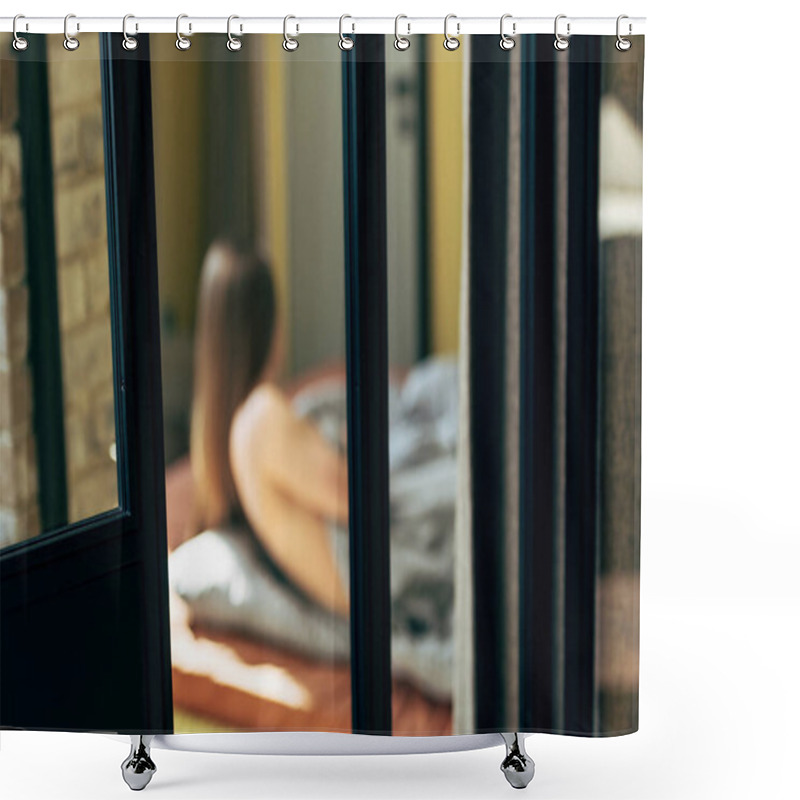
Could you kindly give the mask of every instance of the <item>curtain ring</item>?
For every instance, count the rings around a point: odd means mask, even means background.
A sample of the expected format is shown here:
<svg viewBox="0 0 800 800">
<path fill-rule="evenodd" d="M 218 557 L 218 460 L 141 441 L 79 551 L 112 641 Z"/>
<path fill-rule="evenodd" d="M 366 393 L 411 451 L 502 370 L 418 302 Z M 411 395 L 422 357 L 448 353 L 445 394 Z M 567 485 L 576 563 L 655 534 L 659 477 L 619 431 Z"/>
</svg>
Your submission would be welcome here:
<svg viewBox="0 0 800 800">
<path fill-rule="evenodd" d="M 500 48 L 506 51 L 513 49 L 516 43 L 515 39 L 505 34 L 504 27 L 505 20 L 512 18 L 512 14 L 504 14 L 500 20 L 500 39 L 499 44 Z M 516 23 L 512 23 L 512 36 L 516 34 Z"/>
<path fill-rule="evenodd" d="M 565 19 L 568 17 L 564 14 L 560 14 L 555 17 L 554 29 L 555 37 L 554 46 L 556 50 L 563 51 L 569 47 L 569 39 L 567 38 L 570 34 L 570 29 L 571 25 L 569 21 L 567 23 L 567 37 L 566 37 L 559 33 L 558 24 L 560 19 Z"/>
<path fill-rule="evenodd" d="M 410 39 L 405 37 L 401 37 L 399 33 L 399 21 L 402 19 L 408 19 L 406 15 L 400 14 L 395 19 L 395 39 L 394 46 L 397 51 L 406 51 L 410 46 Z M 407 23 L 407 36 L 410 36 L 410 23 Z"/>
<path fill-rule="evenodd" d="M 630 49 L 633 43 L 628 39 L 622 37 L 620 30 L 620 24 L 623 19 L 629 19 L 628 15 L 620 15 L 617 19 L 616 31 L 617 37 L 616 47 L 619 51 L 624 52 Z M 628 24 L 628 35 L 631 35 L 632 31 L 632 26 L 630 22 Z"/>
<path fill-rule="evenodd" d="M 288 52 L 294 52 L 299 46 L 299 42 L 297 38 L 292 36 L 288 33 L 288 21 L 297 18 L 291 15 L 287 15 L 284 19 L 283 31 L 284 39 L 282 46 Z M 296 29 L 299 33 L 299 24 Z"/>
<path fill-rule="evenodd" d="M 66 14 L 64 21 L 64 38 L 63 47 L 69 51 L 77 50 L 80 44 L 79 40 L 75 37 L 69 34 L 68 28 L 69 20 L 76 18 L 76 14 Z M 80 32 L 79 23 L 76 23 L 76 32 Z"/>
<path fill-rule="evenodd" d="M 444 38 L 443 45 L 446 50 L 451 51 L 455 51 L 460 46 L 460 42 L 458 38 L 449 35 L 448 30 L 448 23 L 450 19 L 457 19 L 457 14 L 448 14 L 444 20 Z M 460 23 L 457 22 L 456 33 L 460 34 Z"/>
<path fill-rule="evenodd" d="M 179 14 L 176 19 L 176 48 L 182 51 L 188 50 L 191 45 L 191 40 L 182 34 L 180 28 L 181 19 L 188 18 L 188 14 Z M 191 23 L 189 23 L 189 31 L 191 34 Z"/>
<path fill-rule="evenodd" d="M 343 32 L 344 19 L 353 19 L 349 14 L 345 14 L 340 17 L 339 24 L 339 46 L 342 51 L 348 51 L 353 49 L 355 42 L 350 36 L 345 36 Z M 353 23 L 352 29 L 354 33 L 355 26 Z"/>
<path fill-rule="evenodd" d="M 122 28 L 122 37 L 123 35 L 122 47 L 127 51 L 134 51 L 138 46 L 138 41 L 135 36 L 130 36 L 127 32 L 127 20 L 135 18 L 133 14 L 127 14 L 123 17 Z M 136 30 L 138 33 L 138 22 L 134 25 Z"/>
<path fill-rule="evenodd" d="M 19 19 L 25 19 L 24 15 L 19 14 L 15 16 L 14 15 L 12 28 L 13 36 L 12 45 L 15 50 L 19 52 L 25 51 L 28 47 L 29 43 L 28 40 L 23 37 L 19 36 L 17 24 Z M 26 24 L 26 31 L 27 29 L 27 22 Z"/>
<path fill-rule="evenodd" d="M 228 40 L 226 45 L 230 52 L 234 52 L 239 51 L 242 47 L 242 43 L 241 39 L 234 36 L 231 31 L 231 24 L 234 19 L 239 19 L 239 17 L 235 15 L 231 15 L 228 19 L 227 26 L 227 32 Z M 241 32 L 241 25 L 240 30 Z"/>
</svg>

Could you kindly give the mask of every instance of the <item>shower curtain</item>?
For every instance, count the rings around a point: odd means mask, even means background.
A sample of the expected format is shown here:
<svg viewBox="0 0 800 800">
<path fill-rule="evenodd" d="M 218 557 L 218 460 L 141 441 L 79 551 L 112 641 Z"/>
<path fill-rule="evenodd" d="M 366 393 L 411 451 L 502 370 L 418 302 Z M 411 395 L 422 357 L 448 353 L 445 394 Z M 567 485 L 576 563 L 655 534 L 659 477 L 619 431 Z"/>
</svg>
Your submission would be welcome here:
<svg viewBox="0 0 800 800">
<path fill-rule="evenodd" d="M 620 50 L 617 36 L 575 36 L 560 50 L 551 35 L 520 35 L 505 49 L 494 35 L 442 36 L 349 34 L 247 35 L 237 49 L 224 34 L 201 34 L 180 50 L 171 34 L 141 34 L 129 51 L 118 34 L 80 34 L 78 50 L 65 49 L 58 35 L 30 35 L 27 51 L 15 52 L 2 34 L 0 352 L 3 498 L 0 502 L 2 726 L 152 732 L 323 730 L 412 736 L 521 731 L 597 736 L 630 733 L 638 728 L 641 345 L 641 194 L 644 37 Z M 68 697 L 62 685 L 94 687 Z M 56 662 L 64 683 L 47 679 Z"/>
</svg>

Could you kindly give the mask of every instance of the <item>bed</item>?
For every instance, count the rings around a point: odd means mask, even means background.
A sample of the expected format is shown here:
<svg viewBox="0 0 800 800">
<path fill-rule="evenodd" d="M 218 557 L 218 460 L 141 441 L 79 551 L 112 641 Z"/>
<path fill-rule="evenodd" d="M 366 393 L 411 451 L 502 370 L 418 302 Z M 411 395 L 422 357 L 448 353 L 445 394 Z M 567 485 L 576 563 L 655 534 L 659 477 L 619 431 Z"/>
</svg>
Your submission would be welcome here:
<svg viewBox="0 0 800 800">
<path fill-rule="evenodd" d="M 172 638 L 172 674 L 176 732 L 235 730 L 322 730 L 347 732 L 351 731 L 350 672 L 347 662 L 336 663 L 303 655 L 277 643 L 255 639 L 240 632 L 192 622 L 190 640 L 175 625 Z M 429 696 L 406 680 L 398 678 L 393 681 L 393 731 L 412 736 L 441 735 L 452 731 L 451 702 Z M 194 489 L 188 456 L 183 456 L 166 468 L 166 483 L 168 549 L 172 554 L 186 539 L 187 520 L 192 507 Z M 292 396 L 319 381 L 344 380 L 342 365 L 332 365 L 308 373 L 286 388 Z M 204 648 L 203 658 L 196 658 L 198 648 Z M 395 379 L 402 381 L 403 374 L 398 372 Z"/>
</svg>

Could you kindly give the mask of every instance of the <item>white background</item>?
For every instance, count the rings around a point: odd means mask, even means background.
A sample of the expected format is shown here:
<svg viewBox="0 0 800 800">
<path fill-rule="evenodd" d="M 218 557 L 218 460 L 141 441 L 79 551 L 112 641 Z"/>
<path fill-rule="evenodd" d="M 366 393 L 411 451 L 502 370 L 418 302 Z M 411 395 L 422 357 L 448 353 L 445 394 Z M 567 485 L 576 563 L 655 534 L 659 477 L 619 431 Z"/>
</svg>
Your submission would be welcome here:
<svg viewBox="0 0 800 800">
<path fill-rule="evenodd" d="M 538 768 L 527 795 L 544 798 L 798 798 L 800 789 L 796 765 L 800 740 L 800 590 L 800 524 L 797 513 L 800 446 L 800 313 L 798 99 L 800 4 L 653 2 L 595 2 L 494 4 L 475 0 L 412 2 L 402 5 L 348 0 L 347 6 L 301 0 L 275 5 L 238 0 L 236 7 L 206 0 L 182 4 L 149 0 L 128 7 L 115 0 L 87 0 L 73 4 L 46 0 L 3 11 L 33 16 L 94 15 L 307 15 L 497 15 L 646 16 L 643 331 L 642 539 L 640 731 L 633 736 L 600 740 L 534 735 L 527 742 Z M 158 772 L 145 792 L 161 798 L 474 798 L 509 797 L 511 792 L 499 770 L 502 749 L 424 756 L 290 757 L 230 756 L 154 751 Z M 4 799 L 130 797 L 118 770 L 128 747 L 99 735 L 3 732 L 0 742 L 0 791 Z"/>
</svg>

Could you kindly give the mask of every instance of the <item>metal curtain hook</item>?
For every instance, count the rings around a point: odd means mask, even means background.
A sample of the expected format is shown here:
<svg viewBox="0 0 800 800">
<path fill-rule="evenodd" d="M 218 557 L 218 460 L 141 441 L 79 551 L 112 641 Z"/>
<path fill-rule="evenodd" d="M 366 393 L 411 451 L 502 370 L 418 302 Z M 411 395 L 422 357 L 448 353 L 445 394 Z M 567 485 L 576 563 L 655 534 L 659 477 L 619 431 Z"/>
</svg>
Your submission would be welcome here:
<svg viewBox="0 0 800 800">
<path fill-rule="evenodd" d="M 566 26 L 567 32 L 567 37 L 566 37 L 559 33 L 558 26 L 559 20 L 568 18 L 565 14 L 560 14 L 555 17 L 554 28 L 555 37 L 554 48 L 560 51 L 566 50 L 569 46 L 569 39 L 567 38 L 570 34 L 570 22 L 568 21 Z"/>
<path fill-rule="evenodd" d="M 623 19 L 629 19 L 628 15 L 620 15 L 617 19 L 616 31 L 617 37 L 616 47 L 619 51 L 624 52 L 630 49 L 632 45 L 631 41 L 621 35 L 621 26 L 620 24 Z M 628 26 L 628 35 L 631 35 L 632 31 L 632 25 L 629 21 Z"/>
<path fill-rule="evenodd" d="M 401 19 L 408 19 L 406 15 L 402 14 L 395 17 L 395 39 L 394 46 L 397 51 L 406 51 L 410 46 L 410 39 L 399 35 L 399 23 Z M 410 23 L 407 23 L 407 36 L 410 36 L 411 31 L 410 27 Z"/>
<path fill-rule="evenodd" d="M 126 14 L 123 18 L 122 27 L 122 37 L 123 35 L 122 47 L 128 51 L 134 51 L 138 46 L 138 41 L 135 36 L 130 36 L 127 32 L 127 21 L 130 19 L 134 19 L 134 15 L 130 14 Z M 135 29 L 138 33 L 138 22 L 135 25 Z"/>
<path fill-rule="evenodd" d="M 341 50 L 346 51 L 352 50 L 356 42 L 349 36 L 344 36 L 343 27 L 345 19 L 353 19 L 349 14 L 344 14 L 340 17 L 339 24 L 339 46 Z M 352 32 L 355 32 L 355 25 L 352 23 Z"/>
<path fill-rule="evenodd" d="M 235 15 L 231 15 L 228 19 L 227 26 L 227 32 L 228 40 L 226 45 L 230 52 L 234 52 L 239 51 L 242 46 L 242 40 L 232 35 L 231 24 L 234 19 L 239 19 L 239 17 Z M 241 24 L 240 26 L 240 33 L 241 31 Z"/>
<path fill-rule="evenodd" d="M 500 39 L 499 44 L 500 48 L 506 51 L 510 50 L 515 46 L 516 42 L 513 38 L 505 34 L 504 27 L 505 20 L 512 18 L 512 14 L 504 14 L 500 20 Z M 516 35 L 516 24 L 512 22 L 512 35 Z"/>
<path fill-rule="evenodd" d="M 180 24 L 182 19 L 188 18 L 188 14 L 179 14 L 176 19 L 176 45 L 177 49 L 184 51 L 189 49 L 191 42 L 188 38 L 181 33 Z M 191 34 L 191 23 L 189 23 L 189 31 Z"/>
<path fill-rule="evenodd" d="M 68 28 L 69 20 L 77 18 L 75 14 L 66 14 L 64 21 L 64 38 L 63 47 L 69 51 L 77 50 L 80 44 L 79 40 L 75 37 L 69 34 Z M 80 28 L 79 23 L 76 23 L 76 32 L 79 32 Z"/>
<path fill-rule="evenodd" d="M 29 44 L 28 40 L 18 35 L 18 20 L 25 19 L 24 15 L 19 14 L 15 16 L 14 15 L 12 28 L 13 36 L 12 45 L 15 50 L 21 52 L 26 50 Z M 27 22 L 26 24 L 26 31 L 27 29 Z"/>
<path fill-rule="evenodd" d="M 444 38 L 443 47 L 449 51 L 454 51 L 460 46 L 460 42 L 458 38 L 451 36 L 448 32 L 448 23 L 450 19 L 457 19 L 457 14 L 448 14 L 444 20 Z M 460 23 L 457 21 L 456 29 L 456 33 L 460 34 Z"/>
<path fill-rule="evenodd" d="M 289 20 L 293 20 L 297 18 L 291 15 L 287 15 L 284 19 L 283 31 L 284 39 L 282 46 L 288 52 L 294 52 L 299 46 L 299 42 L 297 38 L 292 36 L 288 33 L 288 24 Z M 297 32 L 299 32 L 299 25 L 296 25 Z"/>
</svg>

